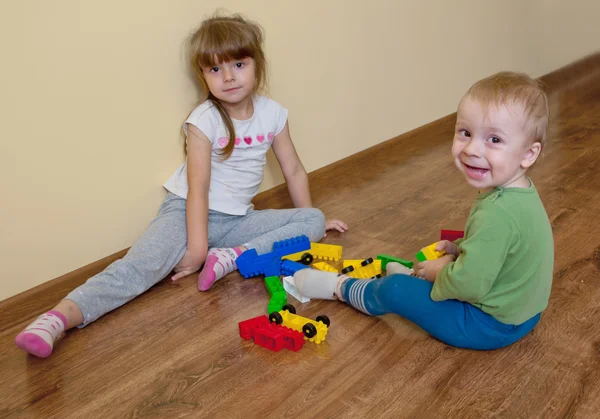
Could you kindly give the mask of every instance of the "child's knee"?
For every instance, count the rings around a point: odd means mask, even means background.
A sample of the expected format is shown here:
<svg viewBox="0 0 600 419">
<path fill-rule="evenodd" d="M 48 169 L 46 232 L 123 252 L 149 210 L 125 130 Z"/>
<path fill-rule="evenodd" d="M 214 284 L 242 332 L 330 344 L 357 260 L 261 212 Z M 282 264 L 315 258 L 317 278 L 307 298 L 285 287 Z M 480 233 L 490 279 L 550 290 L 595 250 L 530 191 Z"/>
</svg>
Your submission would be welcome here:
<svg viewBox="0 0 600 419">
<path fill-rule="evenodd" d="M 318 241 L 322 239 L 325 233 L 326 223 L 325 217 L 322 211 L 316 208 L 307 208 L 302 210 L 306 212 L 306 223 L 310 226 L 310 230 L 308 236 L 311 241 Z"/>
</svg>

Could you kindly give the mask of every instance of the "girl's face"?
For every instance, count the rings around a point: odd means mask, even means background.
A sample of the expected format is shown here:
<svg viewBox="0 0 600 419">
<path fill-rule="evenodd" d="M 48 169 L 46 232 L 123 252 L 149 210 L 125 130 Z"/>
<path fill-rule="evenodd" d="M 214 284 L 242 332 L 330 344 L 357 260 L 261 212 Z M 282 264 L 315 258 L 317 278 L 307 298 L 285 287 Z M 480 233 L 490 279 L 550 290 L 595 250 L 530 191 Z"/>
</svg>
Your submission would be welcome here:
<svg viewBox="0 0 600 419">
<path fill-rule="evenodd" d="M 253 58 L 247 57 L 246 58 L 219 63 L 212 67 L 203 67 L 202 71 L 210 91 L 216 98 L 225 103 L 230 104 L 237 104 L 247 99 L 253 94 L 256 83 L 255 63 Z"/>
</svg>

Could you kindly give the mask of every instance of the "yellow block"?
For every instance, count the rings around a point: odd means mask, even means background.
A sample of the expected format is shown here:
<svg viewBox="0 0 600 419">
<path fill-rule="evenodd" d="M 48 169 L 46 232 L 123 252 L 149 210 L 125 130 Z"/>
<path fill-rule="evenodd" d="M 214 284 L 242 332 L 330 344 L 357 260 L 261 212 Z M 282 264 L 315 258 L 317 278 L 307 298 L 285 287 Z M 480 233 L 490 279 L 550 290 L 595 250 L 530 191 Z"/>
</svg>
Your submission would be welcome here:
<svg viewBox="0 0 600 419">
<path fill-rule="evenodd" d="M 444 251 L 437 251 L 436 248 L 438 242 L 436 242 L 426 247 L 421 250 L 423 254 L 426 258 L 428 260 L 434 260 L 438 259 L 447 253 Z"/>
<path fill-rule="evenodd" d="M 360 265 L 364 260 L 343 260 L 343 267 L 354 266 L 354 271 L 348 273 L 347 275 L 354 278 L 367 279 L 371 278 L 377 275 L 381 275 L 382 271 L 382 261 L 377 258 L 374 262 L 364 267 Z"/>
<path fill-rule="evenodd" d="M 322 271 L 339 273 L 338 272 L 334 267 L 325 262 L 317 262 L 319 263 L 314 263 L 313 262 L 312 267 Z"/>
<path fill-rule="evenodd" d="M 311 249 L 284 256 L 283 255 L 283 259 L 296 260 L 294 261 L 300 260 L 301 256 L 305 253 L 310 253 L 315 259 L 330 260 L 337 261 L 341 259 L 343 250 L 342 246 L 335 245 L 331 245 L 316 243 L 311 243 Z"/>
</svg>

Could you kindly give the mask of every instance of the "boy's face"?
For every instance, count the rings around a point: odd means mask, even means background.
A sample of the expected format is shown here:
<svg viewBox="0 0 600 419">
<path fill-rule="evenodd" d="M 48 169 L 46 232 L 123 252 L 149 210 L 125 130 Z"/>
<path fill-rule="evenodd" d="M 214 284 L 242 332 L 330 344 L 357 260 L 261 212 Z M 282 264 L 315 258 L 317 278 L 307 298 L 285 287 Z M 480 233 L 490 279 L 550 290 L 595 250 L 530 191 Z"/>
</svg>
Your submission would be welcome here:
<svg viewBox="0 0 600 419">
<path fill-rule="evenodd" d="M 457 113 L 457 120 L 452 149 L 452 153 L 455 163 L 470 185 L 478 189 L 489 190 L 495 187 L 530 187 L 529 182 L 525 176 L 525 172 L 536 160 L 541 150 L 540 142 L 532 143 L 525 132 L 525 113 L 522 105 L 516 103 L 497 106 L 492 104 L 486 109 L 478 101 L 466 96 L 460 103 Z"/>
</svg>

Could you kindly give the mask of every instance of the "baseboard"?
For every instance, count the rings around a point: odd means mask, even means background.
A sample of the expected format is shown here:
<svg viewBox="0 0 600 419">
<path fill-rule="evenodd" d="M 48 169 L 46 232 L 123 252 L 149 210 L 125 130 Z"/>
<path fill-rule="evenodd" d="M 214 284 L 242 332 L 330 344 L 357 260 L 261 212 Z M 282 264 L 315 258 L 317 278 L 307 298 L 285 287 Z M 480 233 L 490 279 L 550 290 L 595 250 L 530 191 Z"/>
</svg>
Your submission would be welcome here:
<svg viewBox="0 0 600 419">
<path fill-rule="evenodd" d="M 104 270 L 109 264 L 125 255 L 128 249 L 121 251 L 16 295 L 0 302 L 0 310 L 3 314 L 3 321 L 0 325 L 0 331 L 6 330 L 20 323 L 28 321 L 32 315 L 50 309 L 71 290 L 82 284 L 90 277 Z M 387 153 L 398 146 L 410 147 L 410 139 L 424 130 L 435 131 L 438 126 L 443 130 L 450 120 L 455 118 L 455 114 L 451 114 L 411 131 L 376 145 L 310 173 L 308 179 L 342 179 L 348 166 L 359 167 L 367 167 L 382 153 Z M 600 70 L 600 52 L 591 55 L 541 77 L 551 91 L 567 88 L 574 82 Z M 284 184 L 258 194 L 254 201 L 256 209 L 290 207 L 292 203 Z"/>
<path fill-rule="evenodd" d="M 125 249 L 71 272 L 37 286 L 0 302 L 0 311 L 4 319 L 0 325 L 0 332 L 9 329 L 17 324 L 31 320 L 30 317 L 47 310 L 53 307 L 72 290 L 82 284 L 89 278 L 104 270 L 109 265 L 116 260 L 122 258 L 126 253 L 128 249 Z"/>
</svg>

